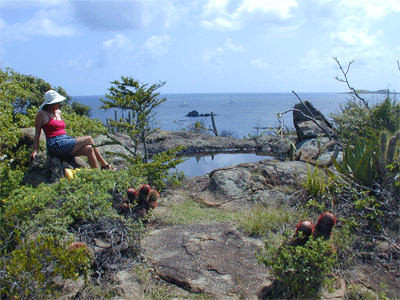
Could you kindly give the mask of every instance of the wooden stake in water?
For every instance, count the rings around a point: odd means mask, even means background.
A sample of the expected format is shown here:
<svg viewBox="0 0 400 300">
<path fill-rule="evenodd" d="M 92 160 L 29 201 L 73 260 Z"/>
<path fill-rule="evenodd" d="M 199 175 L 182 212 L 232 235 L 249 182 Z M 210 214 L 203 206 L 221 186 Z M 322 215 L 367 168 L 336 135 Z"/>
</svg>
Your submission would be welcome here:
<svg viewBox="0 0 400 300">
<path fill-rule="evenodd" d="M 213 129 L 214 132 L 217 137 L 218 135 L 218 133 L 215 121 L 215 117 L 213 112 L 211 110 L 211 118 Z"/>
</svg>

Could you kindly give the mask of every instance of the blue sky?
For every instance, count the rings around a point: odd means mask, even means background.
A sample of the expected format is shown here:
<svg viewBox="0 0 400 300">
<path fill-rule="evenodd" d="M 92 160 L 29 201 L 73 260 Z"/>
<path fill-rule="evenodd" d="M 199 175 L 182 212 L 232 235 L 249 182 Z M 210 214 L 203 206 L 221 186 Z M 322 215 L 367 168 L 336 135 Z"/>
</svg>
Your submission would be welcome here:
<svg viewBox="0 0 400 300">
<path fill-rule="evenodd" d="M 0 68 L 9 67 L 18 72 L 42 78 L 54 86 L 62 86 L 71 95 L 98 95 L 106 93 L 111 81 L 119 80 L 121 76 L 130 76 L 142 83 L 168 82 L 159 92 L 166 93 L 260 92 L 348 92 L 347 86 L 335 80 L 336 76 L 343 77 L 333 57 L 337 57 L 344 67 L 353 60 L 348 76 L 351 85 L 356 88 L 373 90 L 385 88 L 400 91 L 400 72 L 396 63 L 400 58 L 400 0 L 209 0 L 187 1 L 163 0 L 111 1 L 31 0 L 0 0 Z"/>
</svg>

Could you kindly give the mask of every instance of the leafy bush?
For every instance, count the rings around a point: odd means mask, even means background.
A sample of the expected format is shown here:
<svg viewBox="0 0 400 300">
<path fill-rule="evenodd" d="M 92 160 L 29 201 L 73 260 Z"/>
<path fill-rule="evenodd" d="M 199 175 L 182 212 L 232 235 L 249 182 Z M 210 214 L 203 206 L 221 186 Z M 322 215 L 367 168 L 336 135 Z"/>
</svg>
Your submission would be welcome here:
<svg viewBox="0 0 400 300">
<path fill-rule="evenodd" d="M 400 129 L 400 104 L 395 100 L 390 99 L 389 95 L 385 100 L 371 107 L 370 109 L 366 108 L 363 102 L 354 98 L 349 99 L 345 104 L 341 106 L 341 111 L 332 115 L 336 129 L 343 143 L 351 145 L 354 138 L 356 136 L 360 138 L 370 139 L 377 135 L 382 131 L 386 130 L 392 133 Z"/>
<path fill-rule="evenodd" d="M 112 207 L 114 193 L 120 193 L 133 185 L 132 180 L 127 172 L 122 170 L 118 172 L 103 172 L 97 170 L 81 170 L 75 173 L 73 179 L 63 179 L 56 183 L 48 186 L 43 183 L 36 188 L 23 186 L 10 193 L 8 197 L 2 200 L 2 212 L 0 216 L 0 238 L 2 242 L 0 250 L 12 250 L 15 245 L 15 237 L 36 233 L 50 234 L 61 239 L 68 236 L 68 227 L 81 220 L 94 221 L 102 217 L 120 218 Z"/>
<path fill-rule="evenodd" d="M 209 130 L 208 129 L 205 125 L 204 119 L 199 121 L 199 120 L 194 123 L 192 123 L 189 125 L 188 125 L 186 130 L 193 133 L 205 134 L 209 134 Z"/>
<path fill-rule="evenodd" d="M 75 113 L 79 115 L 80 116 L 85 116 L 90 117 L 91 113 L 91 109 L 90 106 L 85 105 L 77 102 L 73 102 L 71 105 L 71 106 Z"/>
<path fill-rule="evenodd" d="M 388 96 L 384 101 L 378 104 L 371 109 L 370 114 L 370 121 L 374 128 L 379 131 L 386 130 L 392 133 L 400 129 L 400 103 L 395 100 L 393 100 Z"/>
<path fill-rule="evenodd" d="M 140 182 L 149 184 L 160 191 L 167 185 L 178 185 L 184 177 L 184 173 L 176 171 L 176 166 L 186 160 L 185 158 L 176 155 L 183 150 L 185 146 L 179 146 L 177 147 L 157 154 L 153 156 L 151 161 L 147 163 L 144 162 L 140 155 L 138 155 L 133 157 L 123 156 L 131 163 L 127 165 L 132 178 L 137 178 L 137 182 Z"/>
<path fill-rule="evenodd" d="M 20 241 L 16 249 L 0 261 L 0 272 L 2 275 L 0 278 L 0 290 L 1 296 L 13 297 L 17 299 L 39 299 L 48 296 L 53 296 L 57 293 L 58 288 L 52 278 L 57 275 L 62 275 L 63 279 L 71 279 L 76 280 L 82 273 L 86 278 L 92 260 L 90 251 L 85 247 L 71 247 L 71 242 L 64 244 L 55 239 L 51 236 L 43 236 L 39 235 L 36 239 Z"/>
<path fill-rule="evenodd" d="M 7 198 L 12 191 L 19 187 L 19 185 L 22 179 L 24 174 L 23 170 L 19 169 L 14 170 L 9 166 L 7 161 L 2 161 L 4 162 L 0 162 L 0 199 L 2 199 Z M 1 208 L 1 204 L 0 202 L 0 206 Z"/>
<path fill-rule="evenodd" d="M 289 246 L 285 244 L 279 246 L 275 239 L 275 243 L 271 243 L 271 240 L 266 241 L 264 251 L 258 256 L 258 260 L 266 265 L 266 267 L 271 268 L 271 273 L 275 276 L 276 280 L 272 286 L 268 294 L 269 298 L 302 299 L 311 299 L 320 298 L 321 287 L 330 287 L 334 281 L 328 277 L 333 272 L 333 268 L 336 263 L 336 254 L 331 243 L 320 238 L 316 239 L 311 239 L 303 246 Z"/>
</svg>

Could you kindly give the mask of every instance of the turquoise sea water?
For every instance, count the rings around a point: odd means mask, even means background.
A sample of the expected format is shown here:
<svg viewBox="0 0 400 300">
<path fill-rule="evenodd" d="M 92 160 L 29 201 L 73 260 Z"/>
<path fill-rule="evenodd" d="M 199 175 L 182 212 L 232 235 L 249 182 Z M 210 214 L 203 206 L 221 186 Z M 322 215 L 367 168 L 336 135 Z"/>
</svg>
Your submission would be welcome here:
<svg viewBox="0 0 400 300">
<path fill-rule="evenodd" d="M 192 110 L 197 110 L 199 114 L 204 114 L 214 112 L 217 128 L 220 133 L 224 130 L 231 132 L 239 139 L 256 133 L 255 127 L 267 128 L 279 126 L 277 114 L 290 111 L 299 100 L 293 93 L 235 93 L 201 94 L 192 93 L 190 94 L 161 94 L 160 97 L 166 97 L 167 101 L 161 104 L 155 111 L 156 126 L 169 131 L 178 131 L 188 127 L 190 123 L 202 120 L 207 128 L 212 128 L 210 117 L 200 117 L 194 118 L 185 116 Z M 202 157 L 193 157 L 178 166 L 178 170 L 185 172 L 186 176 L 194 176 L 201 175 L 221 167 L 238 164 L 244 162 L 252 162 L 264 159 L 269 157 L 261 157 L 254 154 L 218 154 L 214 156 Z M 329 114 L 340 110 L 340 105 L 345 103 L 351 96 L 347 94 L 331 93 L 297 93 L 302 101 L 309 101 L 329 119 Z M 107 118 L 114 118 L 116 110 L 112 109 L 106 111 L 98 108 L 102 105 L 100 98 L 106 99 L 104 96 L 74 96 L 72 100 L 92 107 L 92 117 L 105 122 Z M 283 114 L 284 125 L 288 127 L 293 127 L 292 112 Z M 372 103 L 384 99 L 385 95 L 362 95 Z M 118 111 L 118 117 L 128 117 L 127 112 Z"/>
</svg>

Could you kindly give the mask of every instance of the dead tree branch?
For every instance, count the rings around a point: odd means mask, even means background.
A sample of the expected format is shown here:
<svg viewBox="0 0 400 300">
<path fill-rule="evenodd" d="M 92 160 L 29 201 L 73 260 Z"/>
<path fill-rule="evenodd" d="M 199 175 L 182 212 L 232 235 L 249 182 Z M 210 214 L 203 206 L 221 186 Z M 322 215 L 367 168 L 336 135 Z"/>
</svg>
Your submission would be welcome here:
<svg viewBox="0 0 400 300">
<path fill-rule="evenodd" d="M 360 97 L 356 90 L 352 87 L 350 85 L 347 76 L 348 73 L 351 65 L 354 61 L 355 60 L 350 61 L 347 67 L 346 71 L 345 72 L 339 61 L 336 57 L 333 57 L 333 58 L 337 63 L 338 64 L 341 71 L 342 71 L 344 78 L 345 79 L 340 78 L 337 76 L 334 78 L 340 82 L 342 82 L 346 83 L 348 87 L 354 94 L 358 99 L 362 101 L 366 108 L 369 109 L 368 103 L 364 98 Z"/>
</svg>

